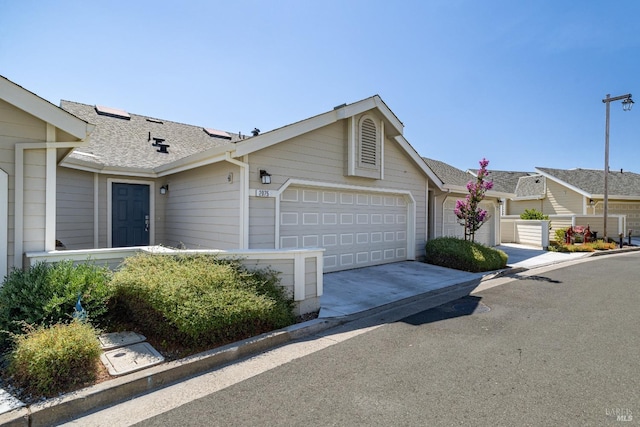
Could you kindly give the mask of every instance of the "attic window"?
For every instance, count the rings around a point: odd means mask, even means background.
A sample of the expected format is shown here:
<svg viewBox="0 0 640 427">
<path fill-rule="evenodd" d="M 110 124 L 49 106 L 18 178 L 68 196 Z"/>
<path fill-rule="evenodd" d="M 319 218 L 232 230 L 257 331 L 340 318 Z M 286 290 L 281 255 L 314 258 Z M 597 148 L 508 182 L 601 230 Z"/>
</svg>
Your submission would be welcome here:
<svg viewBox="0 0 640 427">
<path fill-rule="evenodd" d="M 377 141 L 377 129 L 375 124 L 371 118 L 366 118 L 361 122 L 360 129 L 360 163 L 365 166 L 367 165 L 375 167 L 377 164 L 377 156 L 378 152 Z"/>
<path fill-rule="evenodd" d="M 231 140 L 231 135 L 226 132 L 210 128 L 203 128 L 203 129 L 209 136 L 222 139 Z"/>
<path fill-rule="evenodd" d="M 114 108 L 97 105 L 95 107 L 96 112 L 100 115 L 129 120 L 131 119 L 130 115 L 126 111 Z"/>
<path fill-rule="evenodd" d="M 160 120 L 151 118 L 147 118 L 146 121 L 153 123 L 162 124 L 164 123 Z"/>
</svg>

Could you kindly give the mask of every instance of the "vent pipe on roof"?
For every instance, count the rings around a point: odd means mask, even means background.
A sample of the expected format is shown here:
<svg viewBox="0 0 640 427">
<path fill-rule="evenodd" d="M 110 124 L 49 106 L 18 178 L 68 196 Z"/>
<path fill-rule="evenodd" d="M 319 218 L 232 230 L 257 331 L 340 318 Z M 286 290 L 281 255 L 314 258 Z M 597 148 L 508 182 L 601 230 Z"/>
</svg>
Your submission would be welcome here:
<svg viewBox="0 0 640 427">
<path fill-rule="evenodd" d="M 258 136 L 260 132 L 261 131 L 257 128 L 254 128 L 252 131 L 252 135 L 254 136 Z"/>
</svg>

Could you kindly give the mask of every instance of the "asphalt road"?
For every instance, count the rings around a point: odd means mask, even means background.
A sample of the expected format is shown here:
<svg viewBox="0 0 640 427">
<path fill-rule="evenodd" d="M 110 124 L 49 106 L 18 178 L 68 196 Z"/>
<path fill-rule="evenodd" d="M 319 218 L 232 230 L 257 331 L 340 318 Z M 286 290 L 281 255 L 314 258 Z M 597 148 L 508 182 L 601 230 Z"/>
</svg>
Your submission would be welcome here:
<svg viewBox="0 0 640 427">
<path fill-rule="evenodd" d="M 322 339 L 333 342 L 233 383 L 221 384 L 212 392 L 194 394 L 193 399 L 172 409 L 170 404 L 137 418 L 139 426 L 483 426 L 565 426 L 636 425 L 640 419 L 640 253 L 600 257 L 587 262 L 520 278 L 435 309 L 419 312 L 395 321 L 378 319 L 372 324 L 356 326 L 346 338 L 341 330 L 331 331 Z M 95 415 L 109 426 L 109 411 Z M 199 381 L 222 381 L 220 377 L 205 377 Z M 310 338 L 300 346 L 311 345 L 315 339 Z M 137 398 L 128 404 L 134 409 Z"/>
</svg>

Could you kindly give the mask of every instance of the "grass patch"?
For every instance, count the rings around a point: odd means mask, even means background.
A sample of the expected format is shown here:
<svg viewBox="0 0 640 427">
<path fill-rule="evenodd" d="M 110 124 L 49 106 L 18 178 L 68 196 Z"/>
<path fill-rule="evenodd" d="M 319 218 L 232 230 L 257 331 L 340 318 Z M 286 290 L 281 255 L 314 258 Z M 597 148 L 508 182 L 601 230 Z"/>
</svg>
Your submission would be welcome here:
<svg viewBox="0 0 640 427">
<path fill-rule="evenodd" d="M 426 245 L 426 262 L 432 264 L 454 269 L 472 272 L 479 272 L 496 270 L 501 269 L 506 267 L 508 257 L 506 253 L 500 250 L 488 247 L 481 244 L 452 237 L 443 237 L 430 240 Z"/>
</svg>

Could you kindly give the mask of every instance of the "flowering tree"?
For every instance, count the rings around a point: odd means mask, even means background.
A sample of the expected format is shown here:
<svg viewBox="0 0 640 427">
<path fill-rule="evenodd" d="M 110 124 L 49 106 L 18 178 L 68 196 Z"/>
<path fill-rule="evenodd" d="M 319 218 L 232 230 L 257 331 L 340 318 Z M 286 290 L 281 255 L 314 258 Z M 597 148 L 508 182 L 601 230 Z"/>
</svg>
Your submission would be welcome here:
<svg viewBox="0 0 640 427">
<path fill-rule="evenodd" d="M 484 158 L 479 163 L 480 165 L 475 182 L 470 180 L 467 184 L 467 189 L 469 193 L 464 200 L 457 200 L 454 212 L 458 219 L 460 224 L 464 226 L 465 230 L 465 240 L 470 240 L 473 242 L 475 238 L 475 232 L 490 218 L 486 210 L 479 208 L 479 203 L 485 198 L 485 192 L 493 187 L 493 181 L 485 181 L 489 174 L 486 168 L 490 162 Z"/>
</svg>

